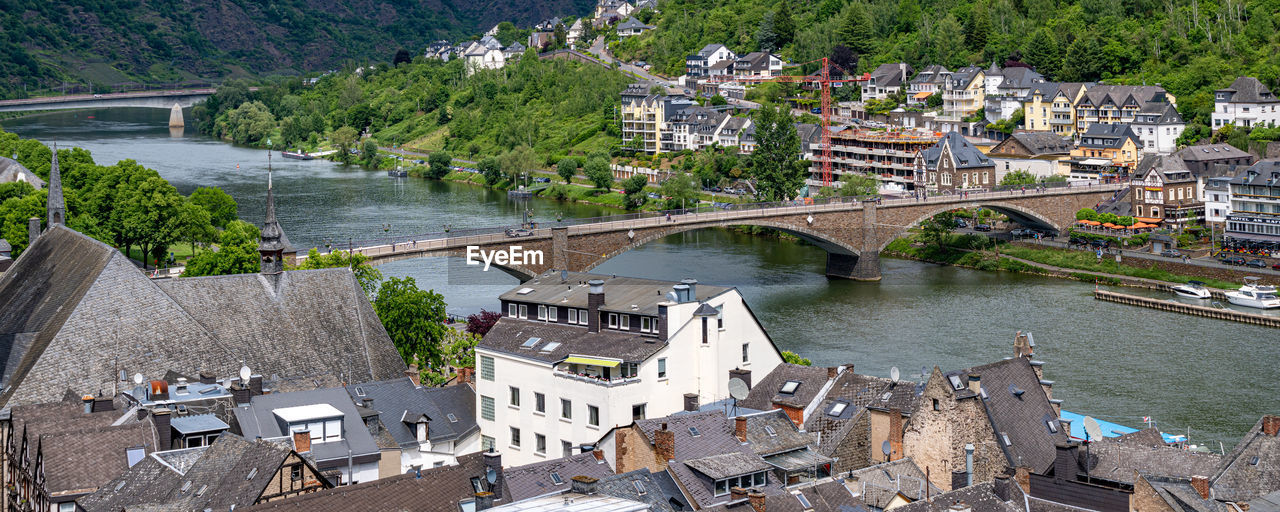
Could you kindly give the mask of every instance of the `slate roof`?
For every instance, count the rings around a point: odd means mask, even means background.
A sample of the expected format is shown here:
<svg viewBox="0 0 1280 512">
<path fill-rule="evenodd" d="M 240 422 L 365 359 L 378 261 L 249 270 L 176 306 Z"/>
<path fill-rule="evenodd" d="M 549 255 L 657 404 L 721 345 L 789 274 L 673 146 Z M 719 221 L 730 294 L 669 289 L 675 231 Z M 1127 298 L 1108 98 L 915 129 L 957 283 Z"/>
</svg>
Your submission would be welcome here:
<svg viewBox="0 0 1280 512">
<path fill-rule="evenodd" d="M 1056 456 L 1056 443 L 1068 441 L 1067 431 L 1059 426 L 1055 434 L 1049 431 L 1046 421 L 1051 421 L 1057 426 L 1058 415 L 1054 412 L 1029 360 L 1023 356 L 968 369 L 962 373 L 967 374 L 979 373 L 981 385 L 988 395 L 982 402 L 996 435 L 997 444 L 1003 449 L 1011 466 L 1026 465 L 1035 473 L 1044 475 L 1052 465 Z M 1003 442 L 1003 435 L 1007 435 L 1011 444 Z"/>
<path fill-rule="evenodd" d="M 562 492 L 570 488 L 571 479 L 576 476 L 586 476 L 601 479 L 612 476 L 615 472 L 605 461 L 596 459 L 590 451 L 562 458 L 504 469 L 504 479 L 511 501 L 518 501 L 554 493 Z M 561 480 L 559 485 L 551 477 L 552 472 L 558 474 Z"/>
<path fill-rule="evenodd" d="M 1185 161 L 1209 161 L 1226 159 L 1245 158 L 1250 158 L 1251 155 L 1229 144 L 1223 143 L 1217 143 L 1213 144 L 1209 144 L 1189 146 L 1176 152 L 1175 155 L 1181 158 Z"/>
<path fill-rule="evenodd" d="M 931 496 L 929 501 L 917 501 L 892 509 L 896 512 L 950 512 L 950 507 L 958 503 L 964 503 L 971 512 L 1025 512 L 1021 490 L 1017 485 L 1011 485 L 1012 493 L 1017 499 L 1007 502 L 1003 501 L 995 494 L 992 482 L 984 482 L 967 487 Z"/>
<path fill-rule="evenodd" d="M 1095 107 L 1111 104 L 1119 108 L 1127 105 L 1142 108 L 1147 102 L 1168 103 L 1167 96 L 1162 86 L 1106 85 L 1095 85 L 1087 89 L 1080 101 L 1079 105 L 1091 105 Z"/>
<path fill-rule="evenodd" d="M 805 418 L 805 430 L 818 438 L 818 452 L 832 457 L 841 440 L 845 438 L 866 406 L 878 401 L 884 392 L 891 392 L 891 405 L 902 405 L 902 397 L 907 395 L 914 396 L 914 392 L 900 393 L 915 387 L 907 382 L 886 390 L 892 382 L 888 379 L 858 374 L 850 370 L 841 372 L 823 400 L 811 415 Z M 837 404 L 844 404 L 843 408 L 838 415 L 831 414 Z M 904 409 L 904 413 L 911 413 Z"/>
<path fill-rule="evenodd" d="M 1017 66 L 1004 68 L 1001 72 L 1003 78 L 1002 82 L 998 85 L 997 89 L 1023 89 L 1028 88 L 1037 83 L 1041 83 L 1045 81 L 1045 77 L 1039 73 L 1030 68 Z"/>
<path fill-rule="evenodd" d="M 1145 179 L 1148 173 L 1153 171 L 1161 173 L 1164 183 L 1170 183 L 1190 181 L 1194 181 L 1195 177 L 1181 158 L 1173 155 L 1153 155 L 1144 155 L 1137 167 L 1134 175 Z"/>
<path fill-rule="evenodd" d="M 770 54 L 766 52 L 753 52 L 737 57 L 735 64 L 735 70 L 739 69 L 753 71 L 760 71 L 767 70 L 769 66 Z"/>
<path fill-rule="evenodd" d="M 567 279 L 562 281 L 560 272 L 548 271 L 501 294 L 499 300 L 582 308 L 586 308 L 589 289 L 587 281 L 598 279 L 604 281 L 603 288 L 605 303 L 600 310 L 652 316 L 657 315 L 657 303 L 668 300 L 665 296 L 678 282 L 578 272 L 567 272 Z M 734 288 L 697 283 L 695 292 L 697 301 L 704 301 L 734 289 Z M 531 290 L 524 294 L 518 293 L 526 289 Z"/>
<path fill-rule="evenodd" d="M 1074 146 L 1070 138 L 1060 136 L 1052 132 L 1038 131 L 1024 132 L 1014 132 L 1008 139 L 995 146 L 991 151 L 992 154 L 1004 154 L 1008 151 L 1014 151 L 1013 144 L 1020 145 L 1031 156 L 1035 156 L 1051 154 L 1059 154 L 1066 155 L 1070 153 Z"/>
<path fill-rule="evenodd" d="M 1242 76 L 1235 79 L 1231 85 L 1224 89 L 1220 89 L 1214 92 L 1227 92 L 1231 93 L 1229 101 L 1237 103 L 1269 103 L 1280 102 L 1270 90 L 1255 77 Z"/>
<path fill-rule="evenodd" d="M 287 271 L 279 276 L 276 288 L 259 273 L 152 281 L 115 249 L 63 226 L 53 226 L 35 241 L 0 278 L 0 384 L 4 389 L 0 402 L 32 403 L 59 399 L 69 387 L 76 395 L 112 389 L 118 370 L 157 377 L 171 371 L 193 376 L 203 369 L 219 375 L 233 375 L 245 364 L 260 374 L 285 376 L 340 374 L 366 381 L 401 376 L 405 366 L 350 270 L 338 269 Z"/>
<path fill-rule="evenodd" d="M 1174 106 L 1168 103 L 1147 103 L 1135 117 L 1133 124 L 1176 124 L 1183 123 L 1183 119 Z"/>
<path fill-rule="evenodd" d="M 346 391 L 341 388 L 329 388 L 317 390 L 277 393 L 254 396 L 247 406 L 237 407 L 234 411 L 239 430 L 245 438 L 275 438 L 289 435 L 288 426 L 274 414 L 275 410 L 286 408 L 318 404 L 326 404 L 335 408 L 343 414 L 342 440 L 320 443 L 312 443 L 310 452 L 320 468 L 327 469 L 339 464 L 345 466 L 348 457 L 379 456 L 379 450 Z"/>
<path fill-rule="evenodd" d="M 587 327 L 517 319 L 503 316 L 478 344 L 478 347 L 551 363 L 558 362 L 573 354 L 608 357 L 630 362 L 645 361 L 668 344 L 654 337 L 616 330 L 604 329 L 596 333 L 588 332 Z M 533 337 L 541 338 L 542 342 L 532 349 L 522 349 L 521 345 Z M 541 349 L 552 341 L 561 342 L 560 346 L 549 352 L 545 352 Z"/>
<path fill-rule="evenodd" d="M 745 416 L 747 439 L 755 453 L 763 457 L 775 454 L 797 450 L 805 449 L 813 440 L 810 436 L 800 432 L 783 410 L 775 410 L 758 413 Z"/>
<path fill-rule="evenodd" d="M 665 471 L 651 473 L 646 469 L 639 469 L 630 472 L 600 477 L 595 486 L 597 494 L 609 496 L 641 502 L 648 504 L 650 512 L 676 512 L 676 508 L 672 506 L 672 499 L 681 505 L 681 510 L 688 510 L 689 506 L 671 478 Z"/>
<path fill-rule="evenodd" d="M 925 162 L 926 167 L 930 169 L 937 169 L 944 145 L 949 146 L 956 169 L 961 169 L 993 167 L 994 163 L 976 147 L 967 140 L 959 132 L 951 131 L 946 134 L 936 143 L 920 153 Z"/>
<path fill-rule="evenodd" d="M 1091 123 L 1081 138 L 1080 147 L 1104 149 L 1121 148 L 1125 139 L 1132 139 L 1137 147 L 1142 148 L 1140 140 L 1128 124 L 1115 124 Z"/>
<path fill-rule="evenodd" d="M 154 425 L 149 421 L 122 425 L 63 431 L 53 434 L 41 435 L 40 442 L 43 453 L 45 486 L 50 494 L 64 493 L 73 494 L 92 492 L 128 470 L 126 453 L 130 447 L 142 447 L 147 454 L 156 451 L 158 442 Z M 95 413 L 102 416 L 108 413 Z"/>
<path fill-rule="evenodd" d="M 883 509 L 899 494 L 912 501 L 924 499 L 926 494 L 933 496 L 943 493 L 938 487 L 928 482 L 924 473 L 910 457 L 871 466 L 850 472 L 843 484 L 851 491 L 861 495 L 861 499 L 867 506 L 879 509 Z"/>
<path fill-rule="evenodd" d="M 654 433 L 665 423 L 674 434 L 674 463 L 669 464 L 668 471 L 688 492 L 696 508 L 702 508 L 728 501 L 729 495 L 714 497 L 714 481 L 704 475 L 703 470 L 719 474 L 731 470 L 737 475 L 750 473 L 758 468 L 766 469 L 770 467 L 746 445 L 738 441 L 734 434 L 733 420 L 718 411 L 709 411 L 669 416 L 664 418 L 637 420 L 635 425 L 645 436 L 651 446 L 654 441 Z M 771 478 L 765 489 L 767 494 L 777 492 L 781 487 Z M 695 427 L 700 434 L 696 437 L 690 432 L 689 427 Z M 731 454 L 732 461 L 725 457 L 711 458 Z M 693 465 L 702 468 L 695 471 Z"/>
<path fill-rule="evenodd" d="M 875 79 L 877 87 L 890 87 L 900 85 L 910 77 L 913 71 L 910 65 L 903 63 L 886 63 L 880 65 L 870 73 L 870 76 Z"/>
<path fill-rule="evenodd" d="M 616 29 L 620 31 L 623 30 L 634 30 L 632 29 L 647 30 L 652 29 L 655 27 L 644 24 L 634 17 L 628 17 L 628 19 L 617 25 Z"/>
<path fill-rule="evenodd" d="M 475 492 L 470 479 L 476 477 L 483 479 L 484 465 L 482 452 L 459 456 L 457 465 L 422 469 L 420 478 L 411 473 L 348 486 L 343 486 L 261 504 L 243 510 L 257 512 L 269 511 L 288 512 L 346 512 L 352 510 L 352 503 L 359 503 L 359 511 L 368 512 L 459 512 L 459 502 L 473 500 Z M 496 503 L 503 504 L 510 501 L 503 499 Z"/>
<path fill-rule="evenodd" d="M 1127 484 L 1135 483 L 1135 471 L 1145 474 L 1187 478 L 1197 475 L 1211 475 L 1223 460 L 1218 454 L 1193 452 L 1188 450 L 1167 446 L 1156 429 L 1148 429 L 1139 432 L 1114 438 L 1105 438 L 1090 445 L 1087 454 L 1083 446 L 1077 451 L 1082 472 L 1087 456 L 1089 476 Z"/>
<path fill-rule="evenodd" d="M 1280 489 L 1280 436 L 1268 435 L 1262 431 L 1263 420 L 1261 418 L 1250 431 L 1224 459 L 1221 468 L 1211 477 L 1210 482 L 1214 497 L 1219 500 L 1232 501 L 1247 501 Z"/>
<path fill-rule="evenodd" d="M 696 53 L 696 54 L 703 57 L 707 57 L 711 55 L 720 49 L 725 48 L 724 45 L 712 43 L 705 46 Z"/>
<path fill-rule="evenodd" d="M 766 496 L 764 509 L 770 512 L 866 512 L 859 499 L 843 486 L 842 481 L 829 479 L 823 481 L 806 483 L 789 487 L 787 491 Z M 718 505 L 704 510 L 712 512 L 752 512 L 752 508 L 748 501 L 739 503 Z M 797 493 L 803 495 L 812 507 L 805 507 L 796 496 Z"/>
<path fill-rule="evenodd" d="M 1280 159 L 1270 159 L 1259 161 L 1251 166 L 1231 180 L 1231 184 L 1240 185 L 1271 186 L 1277 186 L 1280 182 L 1280 163 Z"/>
<path fill-rule="evenodd" d="M 1203 499 L 1191 485 L 1189 479 L 1157 476 L 1144 475 L 1142 478 L 1149 484 L 1174 512 L 1233 512 L 1235 508 L 1214 499 L 1212 495 L 1209 499 Z"/>
<path fill-rule="evenodd" d="M 167 506 L 171 509 L 200 510 L 208 509 L 225 510 L 249 506 L 260 497 L 292 450 L 281 443 L 269 441 L 250 441 L 233 434 L 224 434 L 209 446 L 185 450 L 190 455 L 199 454 L 198 458 L 179 468 L 166 464 L 157 454 L 152 454 L 78 503 L 89 512 L 114 512 L 149 505 L 155 507 Z M 187 491 L 182 491 L 187 482 L 192 482 Z"/>
<path fill-rule="evenodd" d="M 950 73 L 944 66 L 936 64 L 932 64 L 927 66 L 911 79 L 909 83 L 931 83 L 938 84 L 944 82 L 946 78 Z"/>
<path fill-rule="evenodd" d="M 346 390 L 353 401 L 372 400 L 372 407 L 379 417 L 386 430 L 402 448 L 418 445 L 416 428 L 400 420 L 405 417 L 416 418 L 424 415 L 430 419 L 428 427 L 428 440 L 433 443 L 452 441 L 467 437 L 478 430 L 475 412 L 475 391 L 466 385 L 435 388 L 415 386 L 408 377 L 398 379 L 363 383 L 346 386 Z M 455 421 L 448 419 L 450 414 L 454 415 Z"/>
<path fill-rule="evenodd" d="M 747 398 L 739 402 L 740 406 L 762 411 L 773 409 L 775 403 L 801 408 L 807 407 L 816 397 L 827 381 L 827 368 L 823 367 L 798 365 L 789 363 L 781 363 L 768 374 L 752 385 Z M 796 381 L 800 383 L 793 393 L 782 393 L 781 388 L 789 381 Z"/>
<path fill-rule="evenodd" d="M 753 472 L 768 470 L 770 466 L 757 456 L 744 454 L 739 452 L 728 452 L 684 461 L 685 465 L 712 479 L 723 479 Z"/>
<path fill-rule="evenodd" d="M 5 157 L 0 157 L 0 183 L 14 182 L 19 181 L 25 181 L 31 184 L 37 190 L 41 189 L 45 186 L 45 182 L 34 173 L 18 162 L 12 159 Z"/>
</svg>

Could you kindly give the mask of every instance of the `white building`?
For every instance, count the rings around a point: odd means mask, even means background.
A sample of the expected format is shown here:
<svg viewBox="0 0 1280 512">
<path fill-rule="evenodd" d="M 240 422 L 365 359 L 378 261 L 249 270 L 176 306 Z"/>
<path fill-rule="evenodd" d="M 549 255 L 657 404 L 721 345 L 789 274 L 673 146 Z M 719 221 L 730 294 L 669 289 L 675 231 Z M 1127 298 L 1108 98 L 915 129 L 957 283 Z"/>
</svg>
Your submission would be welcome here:
<svg viewBox="0 0 1280 512">
<path fill-rule="evenodd" d="M 516 465 L 560 457 L 580 444 L 593 443 L 614 427 L 649 417 L 661 417 L 684 409 L 685 394 L 696 395 L 700 404 L 727 398 L 730 371 L 747 369 L 765 374 L 782 362 L 779 351 L 735 289 L 697 284 L 693 279 L 679 283 L 578 273 L 548 272 L 500 296 L 503 316 L 476 348 L 478 421 L 482 434 L 482 447 L 494 446 L 503 451 L 505 464 Z"/>
<path fill-rule="evenodd" d="M 907 63 L 883 63 L 870 73 L 865 80 L 861 82 L 861 100 L 866 101 L 874 99 L 882 100 L 901 91 L 903 86 L 915 70 Z"/>
<path fill-rule="evenodd" d="M 352 401 L 341 387 L 253 396 L 249 404 L 235 407 L 233 413 L 242 434 L 246 439 L 270 439 L 309 433 L 309 446 L 297 448 L 298 453 L 309 453 L 319 470 L 339 472 L 341 485 L 379 480 L 380 450 Z"/>
<path fill-rule="evenodd" d="M 719 71 L 718 75 L 732 75 L 732 63 L 736 59 L 736 55 L 722 44 L 708 44 L 696 53 L 686 57 L 686 73 L 690 78 L 701 79 L 712 75 L 712 68 L 715 67 Z M 724 62 L 729 64 L 716 66 Z"/>
<path fill-rule="evenodd" d="M 1231 199 L 1230 176 L 1208 178 L 1203 186 L 1205 219 L 1206 224 L 1213 224 L 1219 229 L 1223 227 L 1227 217 L 1231 210 Z"/>
<path fill-rule="evenodd" d="M 1172 104 L 1148 104 L 1147 108 L 1136 114 L 1131 125 L 1141 142 L 1143 152 L 1147 154 L 1170 154 L 1177 151 L 1177 140 L 1185 130 L 1185 123 L 1176 109 Z"/>
<path fill-rule="evenodd" d="M 382 464 L 380 477 L 384 478 L 416 470 L 457 464 L 457 457 L 480 451 L 480 434 L 474 412 L 475 392 L 469 385 L 463 384 L 441 388 L 422 387 L 407 377 L 399 379 L 348 385 L 346 390 L 354 402 L 364 408 L 361 412 L 367 428 L 376 436 L 387 435 L 398 446 L 398 450 L 382 449 Z"/>
<path fill-rule="evenodd" d="M 1274 251 L 1280 250 L 1280 159 L 1266 159 L 1256 163 L 1230 181 L 1230 209 L 1227 213 L 1225 235 L 1226 243 L 1231 246 Z"/>
<path fill-rule="evenodd" d="M 1280 102 L 1270 90 L 1255 77 L 1239 77 L 1227 88 L 1215 91 L 1215 104 L 1212 116 L 1213 126 L 1215 130 L 1224 125 L 1231 124 L 1243 127 L 1262 126 L 1274 126 L 1280 122 Z"/>
</svg>

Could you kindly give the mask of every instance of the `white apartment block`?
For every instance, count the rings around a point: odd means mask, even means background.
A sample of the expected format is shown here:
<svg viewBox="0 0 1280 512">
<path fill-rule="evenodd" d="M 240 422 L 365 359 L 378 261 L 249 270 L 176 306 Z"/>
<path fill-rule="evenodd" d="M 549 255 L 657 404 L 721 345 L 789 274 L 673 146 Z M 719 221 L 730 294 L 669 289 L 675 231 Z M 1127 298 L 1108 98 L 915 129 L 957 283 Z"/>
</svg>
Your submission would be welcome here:
<svg viewBox="0 0 1280 512">
<path fill-rule="evenodd" d="M 1215 91 L 1215 100 L 1214 111 L 1212 115 L 1213 130 L 1229 124 L 1243 127 L 1266 126 L 1274 126 L 1280 122 L 1280 102 L 1268 88 L 1257 79 L 1252 77 L 1239 77 L 1227 88 Z"/>
<path fill-rule="evenodd" d="M 736 289 L 698 284 L 694 279 L 677 283 L 633 278 L 552 271 L 501 295 L 503 317 L 476 347 L 477 379 L 477 410 L 483 448 L 493 446 L 504 452 L 504 464 L 518 465 L 563 457 L 582 444 L 594 443 L 613 428 L 644 418 L 665 416 L 684 409 L 685 394 L 696 395 L 700 404 L 727 398 L 730 370 L 747 370 L 766 374 L 782 362 L 780 353 Z"/>
</svg>

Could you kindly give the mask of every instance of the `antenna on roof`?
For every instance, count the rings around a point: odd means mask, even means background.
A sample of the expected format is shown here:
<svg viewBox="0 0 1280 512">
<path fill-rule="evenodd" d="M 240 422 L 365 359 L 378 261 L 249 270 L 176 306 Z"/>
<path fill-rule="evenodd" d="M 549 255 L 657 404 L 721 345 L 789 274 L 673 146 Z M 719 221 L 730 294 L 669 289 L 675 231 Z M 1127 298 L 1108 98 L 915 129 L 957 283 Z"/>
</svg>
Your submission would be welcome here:
<svg viewBox="0 0 1280 512">
<path fill-rule="evenodd" d="M 251 369 L 247 365 L 243 365 L 239 371 L 239 375 L 241 380 L 241 385 L 247 385 L 250 378 L 252 374 Z"/>
<path fill-rule="evenodd" d="M 730 396 L 733 400 L 733 416 L 737 416 L 737 401 L 746 399 L 749 394 L 749 388 L 746 383 L 741 379 L 736 377 L 731 379 L 728 384 L 728 388 Z"/>
<path fill-rule="evenodd" d="M 897 383 L 899 381 L 900 377 L 899 369 L 895 366 L 890 368 L 890 378 L 893 383 Z"/>
</svg>

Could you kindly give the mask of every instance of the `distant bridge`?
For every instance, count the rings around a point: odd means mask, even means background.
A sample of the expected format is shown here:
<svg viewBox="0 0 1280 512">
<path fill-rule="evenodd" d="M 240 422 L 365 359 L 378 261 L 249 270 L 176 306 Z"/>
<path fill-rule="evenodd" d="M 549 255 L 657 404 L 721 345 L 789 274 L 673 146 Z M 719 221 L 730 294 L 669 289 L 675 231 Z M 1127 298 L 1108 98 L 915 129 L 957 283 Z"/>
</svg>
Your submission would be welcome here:
<svg viewBox="0 0 1280 512">
<path fill-rule="evenodd" d="M 183 108 L 187 108 L 207 98 L 216 92 L 216 88 L 200 88 L 196 89 L 138 91 L 118 93 L 69 95 L 7 100 L 0 100 L 0 112 L 123 107 L 155 108 L 170 109 L 175 103 Z"/>
<path fill-rule="evenodd" d="M 1043 191 L 1017 189 L 977 193 L 933 196 L 923 201 L 912 198 L 872 201 L 855 198 L 835 198 L 810 202 L 796 201 L 735 205 L 728 208 L 708 208 L 671 212 L 648 212 L 587 219 L 568 219 L 538 224 L 528 236 L 512 237 L 505 232 L 519 226 L 507 226 L 394 237 L 349 244 L 353 251 L 368 256 L 373 264 L 431 256 L 465 256 L 468 246 L 487 251 L 506 250 L 517 244 L 527 251 L 542 251 L 543 262 L 493 265 L 525 281 L 549 269 L 587 271 L 621 253 L 672 234 L 699 229 L 743 225 L 764 226 L 790 233 L 827 251 L 826 275 L 833 277 L 863 280 L 880 280 L 879 255 L 890 242 L 902 236 L 908 228 L 945 210 L 980 207 L 996 211 L 1023 225 L 1059 233 L 1074 223 L 1076 211 L 1107 201 L 1127 184 L 1102 185 L 1047 188 Z M 338 244 L 330 249 L 345 249 Z"/>
</svg>

